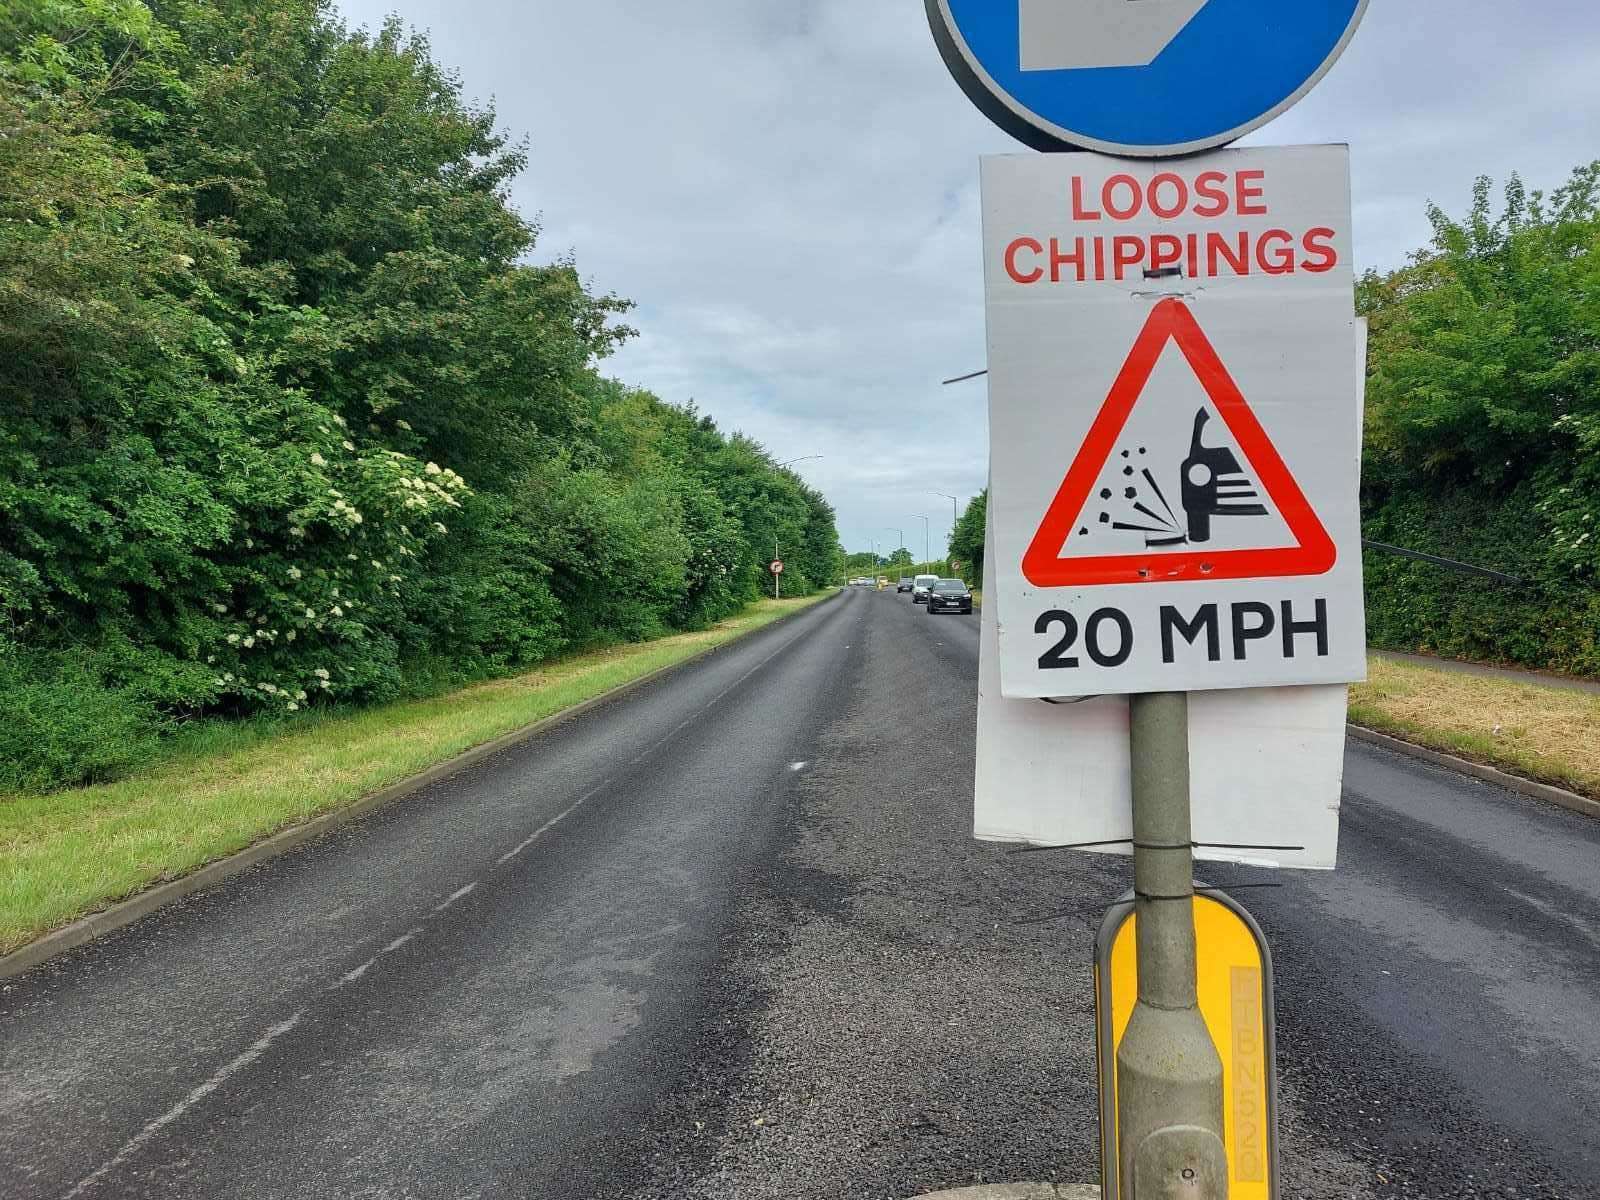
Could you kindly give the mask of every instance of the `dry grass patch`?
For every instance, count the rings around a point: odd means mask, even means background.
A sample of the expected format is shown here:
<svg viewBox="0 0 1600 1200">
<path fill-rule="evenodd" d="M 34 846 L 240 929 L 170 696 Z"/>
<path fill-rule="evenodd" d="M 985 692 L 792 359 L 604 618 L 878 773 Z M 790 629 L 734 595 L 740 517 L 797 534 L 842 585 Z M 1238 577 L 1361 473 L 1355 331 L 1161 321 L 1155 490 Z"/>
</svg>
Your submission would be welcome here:
<svg viewBox="0 0 1600 1200">
<path fill-rule="evenodd" d="M 1369 657 L 1369 682 L 1351 687 L 1350 718 L 1355 723 L 1600 799 L 1600 695 L 1413 665 Z"/>
<path fill-rule="evenodd" d="M 576 656 L 522 675 L 480 683 L 442 696 L 347 713 L 313 714 L 262 737 L 241 736 L 211 752 L 175 756 L 118 782 L 45 795 L 0 795 L 0 954 L 87 913 L 164 880 L 180 876 L 296 823 L 347 804 L 492 739 L 763 626 L 825 598 L 761 602 L 708 630 Z"/>
</svg>

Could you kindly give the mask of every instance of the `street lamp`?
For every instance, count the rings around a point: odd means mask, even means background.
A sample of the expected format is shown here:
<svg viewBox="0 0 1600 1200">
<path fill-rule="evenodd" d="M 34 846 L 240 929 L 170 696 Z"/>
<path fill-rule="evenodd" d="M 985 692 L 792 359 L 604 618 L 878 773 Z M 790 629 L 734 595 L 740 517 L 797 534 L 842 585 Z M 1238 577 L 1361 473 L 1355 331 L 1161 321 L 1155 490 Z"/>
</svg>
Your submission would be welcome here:
<svg viewBox="0 0 1600 1200">
<path fill-rule="evenodd" d="M 930 490 L 929 494 L 937 495 L 951 500 L 952 504 L 952 525 L 950 539 L 952 543 L 957 523 L 959 519 L 957 510 L 958 506 L 958 502 L 957 497 L 944 493 Z M 951 551 L 949 543 L 947 543 L 947 559 Z"/>
<path fill-rule="evenodd" d="M 800 457 L 775 464 L 778 470 L 797 462 L 824 458 L 825 456 L 817 454 Z"/>
<path fill-rule="evenodd" d="M 929 519 L 926 515 L 920 514 L 912 514 L 915 518 L 923 520 L 925 527 L 925 557 L 923 565 L 925 570 L 931 560 L 930 553 L 930 546 Z"/>
<path fill-rule="evenodd" d="M 904 548 L 905 544 L 905 540 L 903 530 L 895 527 L 884 527 L 889 531 L 896 532 L 898 537 L 897 548 Z"/>
</svg>

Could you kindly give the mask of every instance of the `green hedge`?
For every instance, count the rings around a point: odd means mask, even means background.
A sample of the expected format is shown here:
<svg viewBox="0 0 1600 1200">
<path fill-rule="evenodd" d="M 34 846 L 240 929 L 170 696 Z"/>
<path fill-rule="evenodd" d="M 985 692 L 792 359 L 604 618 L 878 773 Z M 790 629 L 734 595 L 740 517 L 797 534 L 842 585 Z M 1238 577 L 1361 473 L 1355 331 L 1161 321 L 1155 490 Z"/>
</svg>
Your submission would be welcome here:
<svg viewBox="0 0 1600 1200">
<path fill-rule="evenodd" d="M 1549 195 L 1527 191 L 1513 175 L 1496 210 L 1487 178 L 1478 180 L 1468 212 L 1459 220 L 1430 207 L 1434 240 L 1397 271 L 1363 276 L 1357 298 L 1370 323 L 1366 444 L 1363 475 L 1364 534 L 1370 539 L 1499 570 L 1528 581 L 1526 588 L 1504 585 L 1373 552 L 1366 556 L 1370 639 L 1378 646 L 1600 674 L 1600 240 L 1600 167 L 1599 163 L 1581 168 Z"/>
<path fill-rule="evenodd" d="M 1491 568 L 1524 579 L 1529 586 L 1517 587 L 1369 549 L 1364 556 L 1369 643 L 1382 648 L 1440 654 L 1448 657 L 1514 663 L 1573 673 L 1600 674 L 1600 594 L 1573 582 L 1564 563 L 1549 560 L 1545 515 L 1538 509 L 1534 486 L 1529 482 L 1500 497 L 1473 488 L 1394 498 L 1366 513 L 1363 530 L 1369 539 Z"/>
<path fill-rule="evenodd" d="M 99 780 L 141 758 L 173 724 L 297 714 L 318 706 L 367 704 L 539 662 L 559 653 L 709 625 L 770 590 L 766 564 L 776 541 L 789 567 L 788 595 L 837 576 L 840 556 L 832 506 L 760 446 L 694 410 L 605 378 L 602 362 L 628 336 L 625 300 L 588 291 L 573 261 L 540 261 L 535 227 L 509 204 L 510 183 L 531 158 L 396 19 L 370 34 L 347 30 L 327 0 L 24 0 L 0 6 L 0 661 L 0 791 Z"/>
</svg>

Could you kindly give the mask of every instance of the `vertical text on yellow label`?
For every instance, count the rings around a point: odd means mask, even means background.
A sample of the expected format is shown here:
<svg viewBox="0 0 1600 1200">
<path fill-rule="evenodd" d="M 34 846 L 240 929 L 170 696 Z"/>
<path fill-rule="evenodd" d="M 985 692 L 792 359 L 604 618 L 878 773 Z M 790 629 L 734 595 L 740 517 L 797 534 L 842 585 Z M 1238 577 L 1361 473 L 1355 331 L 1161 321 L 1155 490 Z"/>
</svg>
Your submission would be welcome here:
<svg viewBox="0 0 1600 1200">
<path fill-rule="evenodd" d="M 1231 1092 L 1234 1144 L 1233 1176 L 1237 1182 L 1264 1182 L 1267 1177 L 1267 1118 L 1265 1110 L 1265 1089 L 1263 1044 L 1262 980 L 1259 968 L 1248 966 L 1232 966 L 1231 971 L 1231 1011 L 1232 1067 Z"/>
</svg>

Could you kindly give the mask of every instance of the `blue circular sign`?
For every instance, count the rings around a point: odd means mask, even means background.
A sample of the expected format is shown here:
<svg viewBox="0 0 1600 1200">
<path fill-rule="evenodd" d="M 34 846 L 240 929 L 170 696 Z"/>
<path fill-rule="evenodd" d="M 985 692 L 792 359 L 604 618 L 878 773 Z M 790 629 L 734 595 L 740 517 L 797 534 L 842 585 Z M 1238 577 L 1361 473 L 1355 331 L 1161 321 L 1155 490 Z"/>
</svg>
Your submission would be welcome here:
<svg viewBox="0 0 1600 1200">
<path fill-rule="evenodd" d="M 1275 118 L 1304 96 L 1332 66 L 1352 38 L 1370 0 L 925 0 L 930 23 L 944 60 L 970 98 L 995 122 L 1028 145 L 1047 150 L 1078 148 L 1120 155 L 1155 157 L 1187 154 L 1223 145 Z"/>
</svg>

